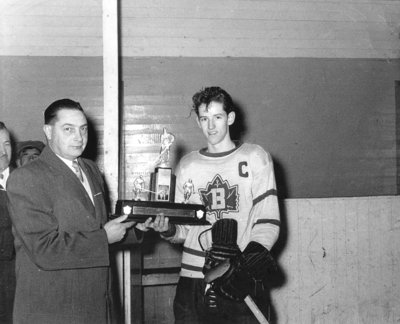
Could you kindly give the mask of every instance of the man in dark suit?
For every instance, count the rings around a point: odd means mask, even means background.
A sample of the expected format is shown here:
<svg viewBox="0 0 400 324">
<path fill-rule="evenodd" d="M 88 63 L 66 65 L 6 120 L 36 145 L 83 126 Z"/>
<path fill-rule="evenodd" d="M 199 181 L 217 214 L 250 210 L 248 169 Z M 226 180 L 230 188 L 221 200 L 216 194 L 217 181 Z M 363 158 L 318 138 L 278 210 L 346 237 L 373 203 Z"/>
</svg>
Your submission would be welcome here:
<svg viewBox="0 0 400 324">
<path fill-rule="evenodd" d="M 110 288 L 109 245 L 121 240 L 133 222 L 123 222 L 127 216 L 123 216 L 107 222 L 104 185 L 101 173 L 94 162 L 80 157 L 86 147 L 88 136 L 87 119 L 79 103 L 68 99 L 61 99 L 53 103 L 46 109 L 44 130 L 48 143 L 39 158 L 14 171 L 8 182 L 7 190 L 10 214 L 13 225 L 15 237 L 17 282 L 13 317 L 15 324 L 26 323 L 33 324 L 112 323 L 110 308 L 111 297 Z"/>
<path fill-rule="evenodd" d="M 8 130 L 3 122 L 0 122 L 0 323 L 5 324 L 12 323 L 13 302 L 15 290 L 15 263 L 14 240 L 12 233 L 11 221 L 8 213 L 7 204 L 6 185 L 11 169 L 10 164 L 12 153 L 10 135 Z"/>
</svg>

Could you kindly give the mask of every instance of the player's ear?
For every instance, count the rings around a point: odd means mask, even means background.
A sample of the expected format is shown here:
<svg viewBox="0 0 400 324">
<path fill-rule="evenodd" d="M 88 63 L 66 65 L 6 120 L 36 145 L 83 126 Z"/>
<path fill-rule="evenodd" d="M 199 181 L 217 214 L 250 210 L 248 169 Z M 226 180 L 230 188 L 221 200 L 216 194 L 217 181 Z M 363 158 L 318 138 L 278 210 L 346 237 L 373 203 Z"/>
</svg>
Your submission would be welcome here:
<svg viewBox="0 0 400 324">
<path fill-rule="evenodd" d="M 229 113 L 228 116 L 228 125 L 232 125 L 234 123 L 235 119 L 235 111 L 234 113 L 233 111 Z"/>
</svg>

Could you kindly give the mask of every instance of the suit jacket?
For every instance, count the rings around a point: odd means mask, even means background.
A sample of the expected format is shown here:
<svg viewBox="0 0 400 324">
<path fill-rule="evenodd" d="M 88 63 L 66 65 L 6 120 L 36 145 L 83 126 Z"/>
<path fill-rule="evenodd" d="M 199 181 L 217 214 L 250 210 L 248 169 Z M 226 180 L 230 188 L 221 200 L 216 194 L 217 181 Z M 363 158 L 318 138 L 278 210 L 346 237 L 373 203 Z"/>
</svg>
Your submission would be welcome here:
<svg viewBox="0 0 400 324">
<path fill-rule="evenodd" d="M 7 194 L 3 187 L 0 191 L 0 323 L 12 323 L 13 305 L 15 290 L 15 261 L 14 238 L 12 232 L 12 225 L 7 207 Z M 13 170 L 10 166 L 10 172 Z"/>
<path fill-rule="evenodd" d="M 14 323 L 38 323 L 42 324 L 79 323 L 109 323 L 110 292 L 109 287 L 109 253 L 107 236 L 103 226 L 107 220 L 107 213 L 104 198 L 105 193 L 103 180 L 100 172 L 94 162 L 79 157 L 78 162 L 87 176 L 94 198 L 94 206 L 80 181 L 64 162 L 53 153 L 47 146 L 38 159 L 14 171 L 8 180 L 7 191 L 9 206 L 15 237 L 17 282 L 14 309 Z"/>
<path fill-rule="evenodd" d="M 5 260 L 12 260 L 15 254 L 14 251 L 14 239 L 12 233 L 12 226 L 11 221 L 7 207 L 7 195 L 4 187 L 3 189 L 0 190 L 0 261 Z M 12 168 L 10 166 L 10 173 L 12 172 Z"/>
</svg>

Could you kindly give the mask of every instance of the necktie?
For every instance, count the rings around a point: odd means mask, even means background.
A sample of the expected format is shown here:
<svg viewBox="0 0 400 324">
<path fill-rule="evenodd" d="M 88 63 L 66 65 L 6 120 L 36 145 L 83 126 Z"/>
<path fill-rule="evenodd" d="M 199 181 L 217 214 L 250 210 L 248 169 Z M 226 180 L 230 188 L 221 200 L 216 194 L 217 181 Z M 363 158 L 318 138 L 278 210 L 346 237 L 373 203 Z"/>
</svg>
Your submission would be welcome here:
<svg viewBox="0 0 400 324">
<path fill-rule="evenodd" d="M 79 180 L 83 183 L 84 179 L 83 178 L 82 172 L 77 161 L 74 160 L 72 163 L 73 168 L 75 173 Z"/>
</svg>

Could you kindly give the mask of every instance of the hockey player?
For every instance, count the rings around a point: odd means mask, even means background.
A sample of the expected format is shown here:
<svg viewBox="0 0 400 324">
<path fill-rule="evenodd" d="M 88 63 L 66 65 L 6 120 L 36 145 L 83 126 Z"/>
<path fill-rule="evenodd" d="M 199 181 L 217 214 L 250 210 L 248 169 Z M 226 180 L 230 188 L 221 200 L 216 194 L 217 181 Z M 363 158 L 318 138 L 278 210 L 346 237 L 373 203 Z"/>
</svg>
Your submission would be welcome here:
<svg viewBox="0 0 400 324">
<path fill-rule="evenodd" d="M 175 323 L 259 323 L 242 300 L 248 295 L 252 296 L 262 311 L 266 309 L 265 293 L 262 282 L 268 277 L 268 272 L 276 266 L 269 252 L 278 238 L 280 225 L 280 220 L 273 164 L 270 154 L 257 145 L 232 141 L 229 128 L 235 122 L 235 107 L 229 94 L 219 87 L 208 87 L 193 95 L 193 108 L 197 116 L 197 122 L 207 141 L 207 147 L 190 153 L 182 158 L 176 170 L 176 187 L 175 202 L 180 203 L 186 202 L 205 205 L 207 212 L 207 219 L 212 226 L 197 226 L 171 224 L 166 216 L 158 215 L 152 223 L 150 219 L 144 224 L 159 232 L 163 238 L 173 243 L 184 243 L 180 275 L 174 302 Z M 203 277 L 227 259 L 229 261 L 228 268 L 219 278 L 210 283 L 205 282 Z M 190 181 L 195 189 L 188 198 L 183 186 Z"/>
</svg>

